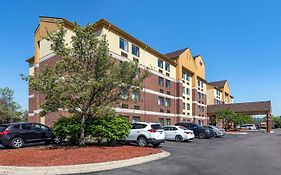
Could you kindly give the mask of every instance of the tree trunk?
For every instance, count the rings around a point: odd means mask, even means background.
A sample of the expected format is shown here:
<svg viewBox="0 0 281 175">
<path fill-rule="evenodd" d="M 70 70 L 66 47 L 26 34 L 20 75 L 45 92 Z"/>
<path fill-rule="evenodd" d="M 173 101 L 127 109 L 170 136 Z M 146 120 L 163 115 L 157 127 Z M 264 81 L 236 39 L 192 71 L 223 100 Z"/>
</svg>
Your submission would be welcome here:
<svg viewBox="0 0 281 175">
<path fill-rule="evenodd" d="M 81 119 L 81 130 L 79 144 L 81 146 L 85 146 L 85 127 L 86 117 L 83 115 Z"/>
</svg>

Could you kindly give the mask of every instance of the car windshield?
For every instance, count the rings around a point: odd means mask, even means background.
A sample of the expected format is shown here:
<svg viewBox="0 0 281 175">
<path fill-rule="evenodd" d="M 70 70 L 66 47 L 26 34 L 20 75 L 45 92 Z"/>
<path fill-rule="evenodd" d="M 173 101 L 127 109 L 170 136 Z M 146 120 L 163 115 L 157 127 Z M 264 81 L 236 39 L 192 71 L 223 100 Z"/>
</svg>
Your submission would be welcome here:
<svg viewBox="0 0 281 175">
<path fill-rule="evenodd" d="M 179 128 L 184 130 L 188 130 L 188 129 L 182 126 L 179 126 Z"/>
<path fill-rule="evenodd" d="M 152 123 L 151 128 L 156 130 L 161 129 L 162 129 L 160 124 L 153 124 Z"/>
<path fill-rule="evenodd" d="M 198 124 L 194 124 L 194 126 L 196 126 L 198 128 L 204 128 L 202 126 Z"/>
</svg>

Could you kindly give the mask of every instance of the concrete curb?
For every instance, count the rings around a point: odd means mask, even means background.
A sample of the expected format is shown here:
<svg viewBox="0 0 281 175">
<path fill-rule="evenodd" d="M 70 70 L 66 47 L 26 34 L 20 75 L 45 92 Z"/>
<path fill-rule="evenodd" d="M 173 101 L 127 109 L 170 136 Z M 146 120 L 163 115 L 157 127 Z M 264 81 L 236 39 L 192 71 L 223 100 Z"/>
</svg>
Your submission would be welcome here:
<svg viewBox="0 0 281 175">
<path fill-rule="evenodd" d="M 245 132 L 226 132 L 227 135 L 247 135 L 249 133 Z"/>
<path fill-rule="evenodd" d="M 125 167 L 145 163 L 156 160 L 164 158 L 170 156 L 170 153 L 162 150 L 162 152 L 160 153 L 146 156 L 123 160 L 99 163 L 88 164 L 78 165 L 56 166 L 42 167 L 30 167 L 8 166 L 0 166 L 0 174 L 3 175 L 12 175 L 10 174 L 17 175 L 48 175 L 67 174 L 84 173 L 101 171 L 108 170 Z"/>
</svg>

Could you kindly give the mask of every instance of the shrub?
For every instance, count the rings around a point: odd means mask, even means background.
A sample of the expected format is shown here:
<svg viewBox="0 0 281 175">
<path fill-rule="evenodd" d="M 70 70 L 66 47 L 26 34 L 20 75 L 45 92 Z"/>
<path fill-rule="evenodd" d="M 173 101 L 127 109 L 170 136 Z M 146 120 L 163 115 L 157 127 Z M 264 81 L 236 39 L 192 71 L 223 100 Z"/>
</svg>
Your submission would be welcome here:
<svg viewBox="0 0 281 175">
<path fill-rule="evenodd" d="M 79 123 L 79 118 L 75 117 L 62 117 L 55 123 L 52 129 L 53 133 L 55 136 L 59 136 L 63 139 L 67 139 L 69 140 L 71 144 L 76 144 L 78 143 L 79 135 L 81 128 L 80 121 Z"/>
<path fill-rule="evenodd" d="M 85 136 L 93 138 L 100 142 L 101 142 L 105 140 L 110 143 L 112 143 L 116 141 L 121 140 L 127 137 L 129 132 L 130 126 L 129 122 L 125 118 L 116 116 L 108 116 L 104 117 L 97 117 L 88 119 L 86 123 L 85 129 Z M 62 117 L 55 123 L 53 127 L 53 131 L 54 135 L 59 136 L 70 141 L 71 144 L 78 144 L 79 142 L 79 135 L 81 128 L 80 122 L 78 117 Z"/>
<path fill-rule="evenodd" d="M 86 133 L 87 133 L 96 139 L 100 142 L 104 140 L 105 140 L 110 143 L 114 142 L 115 141 L 121 140 L 127 137 L 129 133 L 130 125 L 126 118 L 114 116 L 108 116 L 106 117 L 95 118 L 89 122 L 89 126 L 87 127 L 86 128 Z"/>
</svg>

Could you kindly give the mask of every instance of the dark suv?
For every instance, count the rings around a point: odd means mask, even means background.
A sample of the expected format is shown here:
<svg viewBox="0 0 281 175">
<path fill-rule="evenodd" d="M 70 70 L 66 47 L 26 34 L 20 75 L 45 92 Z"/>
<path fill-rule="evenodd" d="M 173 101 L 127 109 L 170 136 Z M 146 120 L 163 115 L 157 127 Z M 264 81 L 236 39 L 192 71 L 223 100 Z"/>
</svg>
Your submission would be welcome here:
<svg viewBox="0 0 281 175">
<path fill-rule="evenodd" d="M 178 126 L 182 126 L 186 128 L 194 131 L 195 137 L 198 137 L 202 139 L 209 138 L 213 137 L 214 135 L 213 131 L 209 129 L 205 128 L 200 125 L 192 123 L 177 123 L 174 125 Z"/>
<path fill-rule="evenodd" d="M 19 148 L 24 146 L 25 143 L 40 142 L 46 142 L 47 144 L 53 141 L 55 143 L 60 143 L 61 139 L 58 137 L 53 137 L 52 133 L 50 128 L 44 125 L 36 123 L 30 123 L 24 122 L 26 123 L 16 123 L 4 124 L 0 124 L 0 144 L 1 144 L 5 147 Z"/>
</svg>

